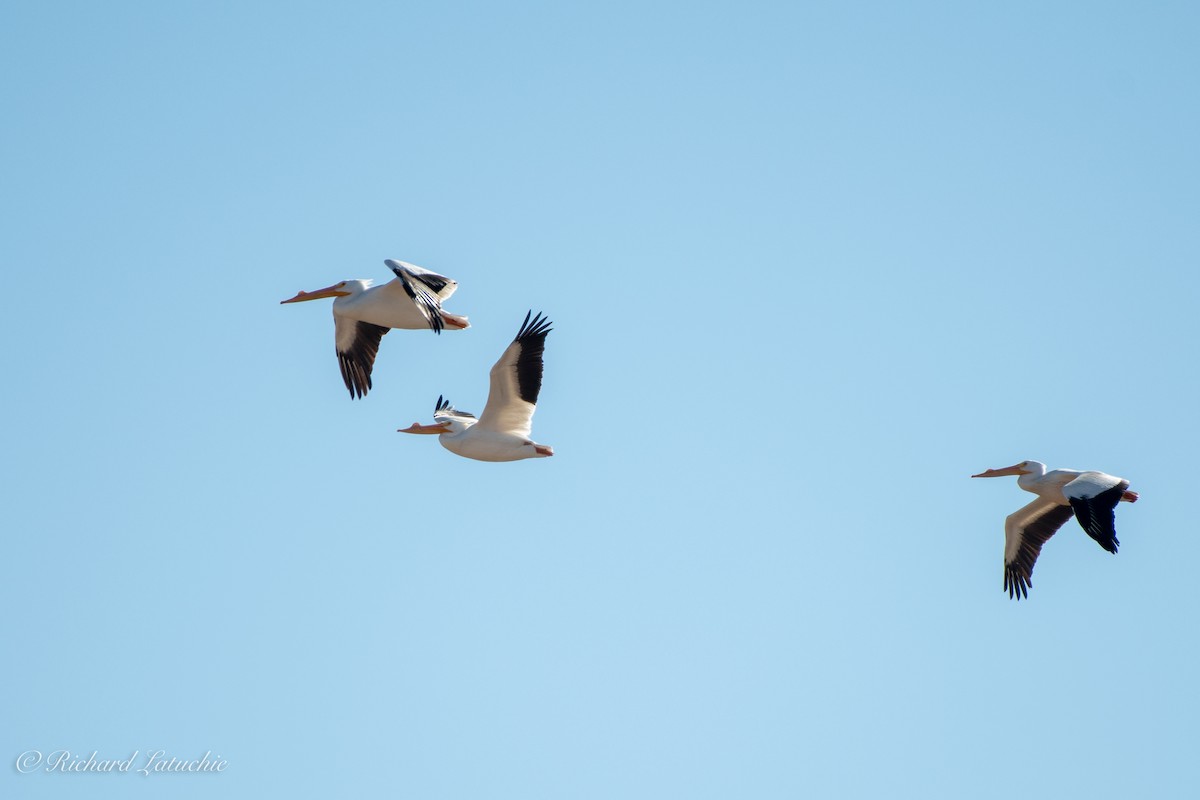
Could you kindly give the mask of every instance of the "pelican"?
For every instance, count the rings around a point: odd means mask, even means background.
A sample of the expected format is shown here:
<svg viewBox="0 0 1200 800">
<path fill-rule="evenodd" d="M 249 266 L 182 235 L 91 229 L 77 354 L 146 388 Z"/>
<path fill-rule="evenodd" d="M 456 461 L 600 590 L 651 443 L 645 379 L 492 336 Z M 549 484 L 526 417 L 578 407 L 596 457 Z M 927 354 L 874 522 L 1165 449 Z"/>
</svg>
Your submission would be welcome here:
<svg viewBox="0 0 1200 800">
<path fill-rule="evenodd" d="M 1115 508 L 1120 501 L 1137 502 L 1139 494 L 1128 490 L 1129 481 L 1097 471 L 1081 471 L 1062 469 L 1048 471 L 1045 464 L 1035 461 L 1024 461 L 1010 467 L 988 470 L 970 477 L 983 478 L 1016 475 L 1019 488 L 1039 496 L 1035 500 L 1007 517 L 1005 522 L 1004 587 L 1011 597 L 1027 597 L 1034 565 L 1044 543 L 1074 515 L 1085 532 L 1110 553 L 1116 554 L 1119 544 L 1115 530 Z"/>
<path fill-rule="evenodd" d="M 456 291 L 457 281 L 406 262 L 389 259 L 384 262 L 397 275 L 394 280 L 374 287 L 371 280 L 346 280 L 313 292 L 300 291 L 295 297 L 280 302 L 284 304 L 334 297 L 335 343 L 342 377 L 352 399 L 364 397 L 372 387 L 371 373 L 381 339 L 391 329 L 419 330 L 428 327 L 438 334 L 445 328 L 456 330 L 470 327 L 467 318 L 444 311 L 440 305 Z"/>
<path fill-rule="evenodd" d="M 472 414 L 455 409 L 439 395 L 434 414 L 435 423 L 428 425 L 415 424 L 399 432 L 414 434 L 436 434 L 444 447 L 457 455 L 483 461 L 500 462 L 554 456 L 552 447 L 531 441 L 531 423 L 542 382 L 544 344 L 551 324 L 541 313 L 532 319 L 530 310 L 516 336 L 490 371 L 490 391 L 482 414 L 478 419 Z"/>
</svg>

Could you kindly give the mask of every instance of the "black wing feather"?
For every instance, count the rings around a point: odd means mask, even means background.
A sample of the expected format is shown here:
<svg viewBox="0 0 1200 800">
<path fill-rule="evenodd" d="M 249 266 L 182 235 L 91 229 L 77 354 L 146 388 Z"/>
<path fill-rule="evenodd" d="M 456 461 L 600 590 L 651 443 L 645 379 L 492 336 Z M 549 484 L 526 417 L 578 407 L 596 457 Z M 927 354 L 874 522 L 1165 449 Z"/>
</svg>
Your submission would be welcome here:
<svg viewBox="0 0 1200 800">
<path fill-rule="evenodd" d="M 1119 541 L 1115 532 L 1115 509 L 1129 485 L 1128 480 L 1121 483 L 1090 498 L 1069 498 L 1077 519 L 1084 531 L 1107 551 L 1114 554 L 1118 552 Z"/>
<path fill-rule="evenodd" d="M 522 346 L 516 364 L 518 390 L 521 400 L 536 405 L 542 382 L 543 368 L 543 356 L 546 336 L 551 330 L 552 323 L 540 313 L 531 320 L 532 313 L 530 309 L 514 341 Z"/>
<path fill-rule="evenodd" d="M 1024 528 L 1019 548 L 1015 558 L 1005 564 L 1004 581 L 1004 590 L 1008 592 L 1010 597 L 1018 600 L 1028 596 L 1028 589 L 1032 586 L 1031 577 L 1034 566 L 1043 545 L 1075 513 L 1071 506 L 1055 506 L 1035 521 Z"/>
<path fill-rule="evenodd" d="M 413 279 L 432 290 L 435 295 L 441 293 L 451 282 L 450 280 L 434 273 L 423 273 Z"/>
<path fill-rule="evenodd" d="M 372 387 L 371 374 L 382 336 L 389 332 L 389 328 L 362 321 L 357 321 L 354 340 L 349 350 L 337 352 L 341 374 L 352 399 L 364 397 Z"/>
<path fill-rule="evenodd" d="M 443 398 L 443 396 L 439 396 L 438 400 L 435 406 L 435 410 L 434 415 L 444 412 L 451 415 L 465 418 L 476 419 L 474 414 L 456 409 L 451 405 L 449 401 Z"/>
<path fill-rule="evenodd" d="M 405 291 L 413 301 L 426 319 L 430 327 L 436 334 L 440 334 L 444 326 L 441 311 L 440 301 L 435 294 L 441 288 L 436 288 L 432 294 L 429 290 L 436 283 L 440 283 L 443 288 L 446 284 L 444 280 L 428 281 L 424 275 L 418 279 L 403 268 L 395 267 L 388 265 L 399 279 Z"/>
</svg>

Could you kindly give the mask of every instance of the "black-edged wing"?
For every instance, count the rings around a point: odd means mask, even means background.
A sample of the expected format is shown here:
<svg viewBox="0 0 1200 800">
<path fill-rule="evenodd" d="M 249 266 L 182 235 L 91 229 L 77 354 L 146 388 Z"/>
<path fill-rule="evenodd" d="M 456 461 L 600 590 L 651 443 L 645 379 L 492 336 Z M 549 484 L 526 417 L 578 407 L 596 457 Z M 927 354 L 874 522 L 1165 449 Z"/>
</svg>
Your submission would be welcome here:
<svg viewBox="0 0 1200 800">
<path fill-rule="evenodd" d="M 1064 493 L 1074 509 L 1077 520 L 1086 533 L 1110 553 L 1117 554 L 1119 542 L 1115 532 L 1115 509 L 1129 485 L 1128 481 L 1098 472 L 1085 472 L 1064 487 Z"/>
<path fill-rule="evenodd" d="M 371 374 L 382 336 L 388 332 L 389 328 L 362 321 L 347 319 L 335 315 L 335 345 L 342 376 L 352 398 L 360 398 L 366 395 L 372 386 Z"/>
<path fill-rule="evenodd" d="M 527 437 L 531 434 L 532 419 L 542 383 L 544 346 L 546 337 L 551 330 L 551 324 L 540 312 L 535 318 L 529 311 L 517 335 L 490 371 L 490 387 L 488 399 L 479 421 L 479 428 L 511 433 Z"/>
<path fill-rule="evenodd" d="M 420 282 L 429 287 L 443 303 L 457 290 L 458 282 L 448 277 L 407 262 L 387 258 L 384 263 L 394 272 L 399 269 L 405 270 L 411 278 Z"/>
<path fill-rule="evenodd" d="M 441 301 L 451 295 L 458 284 L 453 280 L 405 262 L 389 259 L 384 262 L 394 273 L 407 294 L 435 333 L 440 333 L 445 325 L 441 314 Z"/>
<path fill-rule="evenodd" d="M 1074 515 L 1072 506 L 1061 505 L 1040 497 L 1006 518 L 1005 527 L 1006 540 L 1004 574 L 1004 588 L 1011 598 L 1021 599 L 1028 596 L 1028 589 L 1032 586 L 1031 575 L 1043 544 Z"/>
<path fill-rule="evenodd" d="M 440 395 L 435 406 L 434 420 L 453 417 L 461 419 L 465 421 L 469 420 L 471 425 L 475 423 L 476 417 L 471 413 L 455 409 L 444 397 Z"/>
</svg>

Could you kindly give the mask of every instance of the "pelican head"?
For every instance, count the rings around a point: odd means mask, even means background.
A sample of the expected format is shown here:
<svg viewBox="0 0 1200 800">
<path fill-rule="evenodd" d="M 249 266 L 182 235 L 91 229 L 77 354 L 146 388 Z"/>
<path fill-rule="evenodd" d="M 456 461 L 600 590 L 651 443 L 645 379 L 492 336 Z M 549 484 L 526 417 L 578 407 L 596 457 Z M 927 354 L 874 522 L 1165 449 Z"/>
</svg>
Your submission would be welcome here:
<svg viewBox="0 0 1200 800">
<path fill-rule="evenodd" d="M 981 473 L 970 476 L 973 478 L 983 478 L 1032 474 L 1038 471 L 1034 465 L 1042 466 L 1042 471 L 1044 471 L 1044 465 L 1040 465 L 1039 462 L 1023 461 L 1018 464 L 999 469 L 989 469 Z"/>
<path fill-rule="evenodd" d="M 281 301 L 280 304 L 285 304 L 301 302 L 331 297 L 338 298 L 359 294 L 370 286 L 370 281 L 356 279 L 341 281 L 328 287 L 311 292 L 299 291 L 295 297 Z"/>
</svg>

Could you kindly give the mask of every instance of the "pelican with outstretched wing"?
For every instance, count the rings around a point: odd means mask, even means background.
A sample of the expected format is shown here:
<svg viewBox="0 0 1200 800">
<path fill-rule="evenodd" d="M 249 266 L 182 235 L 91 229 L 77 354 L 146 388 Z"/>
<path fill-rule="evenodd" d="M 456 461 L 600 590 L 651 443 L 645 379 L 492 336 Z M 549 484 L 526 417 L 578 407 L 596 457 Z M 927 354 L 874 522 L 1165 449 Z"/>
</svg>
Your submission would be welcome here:
<svg viewBox="0 0 1200 800">
<path fill-rule="evenodd" d="M 1028 596 L 1033 568 L 1044 543 L 1074 515 L 1086 533 L 1110 553 L 1117 554 L 1119 542 L 1115 530 L 1115 508 L 1120 501 L 1136 502 L 1139 494 L 1129 490 L 1130 481 L 1100 472 L 1062 469 L 1047 471 L 1046 465 L 1036 461 L 1024 461 L 1010 467 L 988 470 L 970 477 L 977 478 L 1016 475 L 1021 489 L 1038 495 L 1037 499 L 1007 517 L 1005 524 L 1004 590 L 1017 599 Z"/>
<path fill-rule="evenodd" d="M 539 313 L 535 318 L 529 311 L 515 338 L 492 368 L 490 374 L 490 390 L 486 404 L 480 417 L 455 409 L 440 396 L 435 407 L 434 423 L 430 425 L 415 424 L 398 432 L 414 434 L 436 434 L 444 447 L 457 455 L 477 460 L 499 462 L 554 456 L 552 447 L 534 442 L 531 438 L 532 420 L 542 383 L 544 345 L 551 323 Z"/>
<path fill-rule="evenodd" d="M 457 330 L 469 327 L 467 318 L 444 311 L 440 304 L 451 296 L 457 287 L 457 281 L 406 262 L 389 259 L 384 262 L 396 276 L 392 281 L 376 286 L 369 280 L 346 280 L 313 292 L 300 291 L 295 297 L 280 302 L 284 304 L 334 297 L 333 312 L 335 323 L 335 345 L 342 377 L 352 399 L 364 397 L 372 387 L 372 370 L 382 337 L 391 329 L 417 330 L 428 328 L 439 334 L 443 329 Z"/>
</svg>

